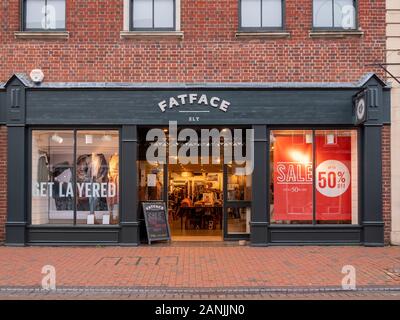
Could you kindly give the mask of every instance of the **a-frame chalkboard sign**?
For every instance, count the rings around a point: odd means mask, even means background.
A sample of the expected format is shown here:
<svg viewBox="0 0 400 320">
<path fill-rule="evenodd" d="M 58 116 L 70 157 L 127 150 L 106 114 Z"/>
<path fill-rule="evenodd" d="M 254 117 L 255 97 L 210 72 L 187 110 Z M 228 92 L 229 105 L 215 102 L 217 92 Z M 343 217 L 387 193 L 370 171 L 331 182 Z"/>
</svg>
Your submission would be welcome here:
<svg viewBox="0 0 400 320">
<path fill-rule="evenodd" d="M 145 220 L 148 242 L 150 244 L 154 241 L 160 241 L 165 240 L 170 241 L 171 237 L 166 206 L 165 202 L 155 201 L 153 202 L 142 202 L 143 211 Z"/>
</svg>

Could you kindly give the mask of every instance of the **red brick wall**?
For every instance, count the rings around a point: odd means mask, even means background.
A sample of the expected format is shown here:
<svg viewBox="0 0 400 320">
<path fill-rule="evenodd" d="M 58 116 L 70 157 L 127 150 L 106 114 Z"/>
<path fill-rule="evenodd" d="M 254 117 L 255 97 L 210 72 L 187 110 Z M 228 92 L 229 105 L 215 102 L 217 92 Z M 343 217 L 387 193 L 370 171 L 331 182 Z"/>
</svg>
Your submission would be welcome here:
<svg viewBox="0 0 400 320">
<path fill-rule="evenodd" d="M 391 173 L 390 169 L 391 167 L 390 140 L 390 132 L 391 130 L 389 125 L 384 125 L 382 131 L 382 172 L 383 180 L 382 184 L 383 198 L 383 210 L 384 232 L 385 243 L 386 245 L 390 244 L 391 226 Z"/>
<path fill-rule="evenodd" d="M 0 126 L 0 244 L 5 240 L 5 226 L 7 210 L 7 175 L 6 171 L 7 163 L 7 130 L 5 126 Z"/>
<path fill-rule="evenodd" d="M 123 24 L 123 0 L 67 0 L 67 28 L 70 33 L 70 40 L 16 40 L 13 33 L 20 28 L 19 0 L 2 0 L 0 4 L 0 82 L 6 80 L 15 72 L 28 72 L 35 68 L 43 68 L 47 81 L 178 82 L 210 82 L 338 81 L 351 82 L 358 80 L 362 74 L 370 71 L 383 75 L 379 68 L 366 66 L 366 64 L 385 61 L 385 0 L 359 0 L 359 26 L 365 33 L 363 37 L 351 37 L 343 39 L 313 39 L 308 36 L 312 23 L 312 0 L 286 0 L 286 26 L 291 35 L 291 39 L 235 39 L 238 23 L 238 0 L 182 0 L 181 28 L 184 32 L 184 40 L 170 39 L 153 40 L 119 39 Z"/>
</svg>

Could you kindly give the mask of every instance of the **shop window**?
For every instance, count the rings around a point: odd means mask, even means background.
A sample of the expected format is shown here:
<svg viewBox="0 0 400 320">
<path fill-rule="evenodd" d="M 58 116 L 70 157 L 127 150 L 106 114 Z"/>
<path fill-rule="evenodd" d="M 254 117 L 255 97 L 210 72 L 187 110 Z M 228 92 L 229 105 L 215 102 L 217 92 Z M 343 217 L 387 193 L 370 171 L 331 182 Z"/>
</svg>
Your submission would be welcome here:
<svg viewBox="0 0 400 320">
<path fill-rule="evenodd" d="M 358 199 L 357 195 L 358 175 L 357 146 L 357 132 L 353 130 L 323 131 L 315 131 L 316 151 L 315 171 L 316 179 L 316 221 L 320 224 L 332 223 L 351 224 L 349 223 L 358 224 Z"/>
<path fill-rule="evenodd" d="M 101 224 L 105 225 L 118 223 L 119 213 L 119 139 L 117 131 L 77 131 L 76 138 L 76 200 L 76 220 L 77 224 Z"/>
<path fill-rule="evenodd" d="M 24 20 L 23 24 L 24 30 L 64 30 L 66 26 L 66 0 L 24 0 Z"/>
<path fill-rule="evenodd" d="M 153 165 L 145 161 L 138 161 L 138 175 L 139 183 L 138 181 L 139 189 L 139 201 L 151 201 L 158 200 L 162 201 L 164 198 L 164 191 L 163 184 L 164 174 L 163 165 Z"/>
<path fill-rule="evenodd" d="M 358 215 L 357 130 L 272 130 L 270 140 L 270 219 L 272 224 L 309 224 L 313 223 L 324 224 L 358 224 Z"/>
<path fill-rule="evenodd" d="M 65 131 L 57 130 L 51 131 L 33 130 L 32 135 L 32 188 L 31 217 L 33 225 L 60 224 L 99 224 L 103 225 L 118 224 L 119 214 L 119 135 L 118 131 L 79 131 L 73 130 Z"/>
<path fill-rule="evenodd" d="M 313 27 L 316 28 L 341 29 L 356 29 L 356 5 L 357 5 L 355 0 L 313 0 Z"/>
<path fill-rule="evenodd" d="M 270 149 L 271 159 L 271 168 L 270 172 L 271 180 L 271 201 L 270 205 L 271 219 L 271 223 L 312 223 L 313 217 L 313 136 L 312 131 L 296 130 L 279 130 L 271 132 L 271 145 Z"/>
<path fill-rule="evenodd" d="M 132 0 L 131 4 L 132 14 L 132 30 L 175 30 L 175 0 Z"/>
<path fill-rule="evenodd" d="M 74 202 L 73 183 L 74 161 L 74 131 L 56 131 L 52 132 L 44 131 L 32 131 L 32 165 L 31 169 L 32 177 L 32 184 L 31 221 L 33 225 L 54 224 L 74 224 Z"/>
<path fill-rule="evenodd" d="M 240 0 L 240 27 L 243 29 L 278 29 L 283 28 L 283 16 L 284 0 Z"/>
</svg>

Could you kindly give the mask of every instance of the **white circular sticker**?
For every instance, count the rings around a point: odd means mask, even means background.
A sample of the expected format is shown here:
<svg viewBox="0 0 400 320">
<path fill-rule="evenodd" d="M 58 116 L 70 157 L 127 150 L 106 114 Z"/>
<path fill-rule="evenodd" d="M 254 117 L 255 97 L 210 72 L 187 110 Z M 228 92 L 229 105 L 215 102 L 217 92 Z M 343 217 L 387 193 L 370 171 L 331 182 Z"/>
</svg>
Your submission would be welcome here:
<svg viewBox="0 0 400 320">
<path fill-rule="evenodd" d="M 343 162 L 335 160 L 326 160 L 318 165 L 316 170 L 317 182 L 317 190 L 325 196 L 330 197 L 337 197 L 345 193 L 348 188 L 350 184 L 350 173 L 347 167 Z"/>
</svg>

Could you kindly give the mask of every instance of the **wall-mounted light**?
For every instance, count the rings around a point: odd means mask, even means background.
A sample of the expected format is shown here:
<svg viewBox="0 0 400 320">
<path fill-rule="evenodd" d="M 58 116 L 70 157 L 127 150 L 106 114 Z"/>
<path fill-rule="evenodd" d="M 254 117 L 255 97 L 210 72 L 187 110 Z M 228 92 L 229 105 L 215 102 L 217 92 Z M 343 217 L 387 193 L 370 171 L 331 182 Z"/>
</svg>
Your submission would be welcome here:
<svg viewBox="0 0 400 320">
<path fill-rule="evenodd" d="M 51 140 L 57 143 L 62 144 L 63 142 L 63 138 L 57 134 L 53 134 L 51 138 Z"/>
</svg>

